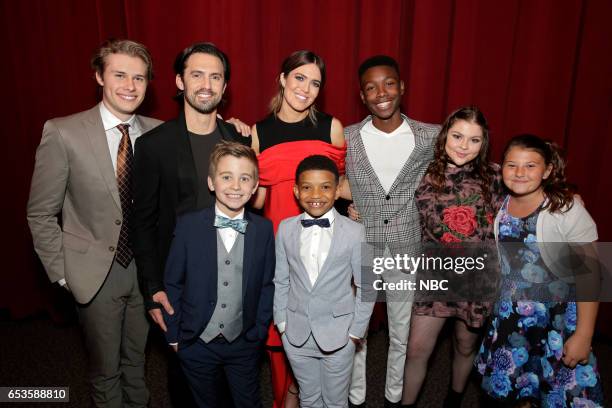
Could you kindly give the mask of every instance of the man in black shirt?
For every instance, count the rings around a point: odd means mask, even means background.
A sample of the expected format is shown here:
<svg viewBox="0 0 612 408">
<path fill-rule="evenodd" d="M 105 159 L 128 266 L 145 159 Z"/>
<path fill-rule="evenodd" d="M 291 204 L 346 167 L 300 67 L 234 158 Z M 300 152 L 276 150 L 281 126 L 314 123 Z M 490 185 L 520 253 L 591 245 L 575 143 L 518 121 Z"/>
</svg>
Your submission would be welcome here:
<svg viewBox="0 0 612 408">
<path fill-rule="evenodd" d="M 214 196 L 208 191 L 207 182 L 209 155 L 216 143 L 222 140 L 236 141 L 250 146 L 251 139 L 240 135 L 234 127 L 217 118 L 217 109 L 230 77 L 230 66 L 226 55 L 211 43 L 197 43 L 188 47 L 177 56 L 174 65 L 179 96 L 183 101 L 183 108 L 176 119 L 166 122 L 138 139 L 135 149 L 134 178 L 134 202 L 132 222 L 132 244 L 137 266 L 139 283 L 149 315 L 162 330 L 166 330 L 160 307 L 170 314 L 174 313 L 168 301 L 163 283 L 163 273 L 178 214 L 211 206 L 214 202 Z M 184 381 L 176 380 L 171 373 L 169 385 L 171 396 L 181 396 L 182 392 L 173 392 L 173 381 L 179 388 Z M 188 405 L 181 401 L 178 406 Z"/>
</svg>

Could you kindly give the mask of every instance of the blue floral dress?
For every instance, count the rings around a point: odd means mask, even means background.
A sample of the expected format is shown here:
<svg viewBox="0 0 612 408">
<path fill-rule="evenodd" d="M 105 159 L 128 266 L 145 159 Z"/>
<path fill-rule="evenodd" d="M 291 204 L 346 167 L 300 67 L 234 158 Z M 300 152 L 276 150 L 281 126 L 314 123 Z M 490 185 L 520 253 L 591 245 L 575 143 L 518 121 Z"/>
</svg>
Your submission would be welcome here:
<svg viewBox="0 0 612 408">
<path fill-rule="evenodd" d="M 501 208 L 498 242 L 511 244 L 506 247 L 514 246 L 514 250 L 505 250 L 504 245 L 500 245 L 500 256 L 502 276 L 502 298 L 494 305 L 490 323 L 475 363 L 479 372 L 483 376 L 482 387 L 487 394 L 495 399 L 507 401 L 525 400 L 540 401 L 541 407 L 602 407 L 603 395 L 596 360 L 592 352 L 587 364 L 570 369 L 562 363 L 563 342 L 572 335 L 576 329 L 577 314 L 575 302 L 510 301 L 521 290 L 537 299 L 550 299 L 550 293 L 545 297 L 539 297 L 543 292 L 560 289 L 551 288 L 548 269 L 541 258 L 536 241 L 536 226 L 540 208 L 526 218 L 516 218 L 507 213 L 507 198 Z"/>
</svg>

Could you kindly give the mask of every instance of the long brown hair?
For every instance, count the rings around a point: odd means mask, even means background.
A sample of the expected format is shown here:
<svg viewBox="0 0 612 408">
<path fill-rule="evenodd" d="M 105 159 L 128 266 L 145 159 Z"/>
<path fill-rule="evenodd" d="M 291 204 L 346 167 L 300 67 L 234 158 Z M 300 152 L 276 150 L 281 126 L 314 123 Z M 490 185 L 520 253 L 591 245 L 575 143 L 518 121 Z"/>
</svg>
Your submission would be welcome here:
<svg viewBox="0 0 612 408">
<path fill-rule="evenodd" d="M 507 144 L 503 152 L 502 158 L 502 162 L 505 161 L 507 154 L 512 148 L 516 147 L 536 152 L 543 157 L 546 166 L 552 166 L 551 174 L 546 179 L 542 180 L 542 185 L 547 201 L 542 208 L 552 213 L 557 212 L 565 212 L 572 208 L 573 204 L 573 198 L 575 194 L 576 187 L 566 181 L 565 170 L 566 165 L 561 148 L 555 143 L 531 134 L 522 134 L 513 137 Z"/>
<path fill-rule="evenodd" d="M 472 160 L 473 167 L 472 174 L 479 180 L 484 201 L 489 206 L 492 198 L 490 190 L 490 187 L 494 177 L 494 173 L 489 164 L 488 156 L 489 150 L 489 133 L 488 124 L 485 117 L 478 107 L 474 106 L 466 106 L 458 109 L 449 115 L 443 124 L 434 148 L 434 156 L 433 160 L 429 166 L 427 173 L 436 192 L 442 192 L 446 182 L 445 173 L 446 168 L 451 160 L 446 151 L 446 142 L 449 130 L 457 121 L 462 120 L 476 124 L 481 127 L 483 136 L 482 143 L 479 153 L 474 160 Z"/>
<path fill-rule="evenodd" d="M 320 88 L 322 89 L 325 83 L 326 73 L 325 65 L 323 59 L 312 51 L 306 50 L 302 50 L 294 52 L 284 60 L 281 66 L 281 73 L 286 78 L 289 73 L 298 67 L 309 64 L 314 64 L 319 68 L 321 75 L 321 84 Z M 276 94 L 272 99 L 270 103 L 270 111 L 275 117 L 281 108 L 284 96 L 284 89 L 280 82 L 280 75 L 277 79 L 278 85 L 278 90 Z M 308 109 L 308 116 L 312 124 L 316 126 L 317 122 L 316 116 L 317 110 L 314 102 Z"/>
</svg>

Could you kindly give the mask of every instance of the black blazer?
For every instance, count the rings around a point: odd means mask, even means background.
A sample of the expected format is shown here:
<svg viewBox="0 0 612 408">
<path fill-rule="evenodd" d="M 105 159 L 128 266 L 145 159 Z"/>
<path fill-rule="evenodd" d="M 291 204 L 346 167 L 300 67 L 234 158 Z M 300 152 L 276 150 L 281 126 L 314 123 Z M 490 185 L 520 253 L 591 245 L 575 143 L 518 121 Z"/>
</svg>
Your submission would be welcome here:
<svg viewBox="0 0 612 408">
<path fill-rule="evenodd" d="M 134 204 L 130 224 L 132 246 L 137 266 L 140 285 L 147 307 L 152 307 L 151 296 L 158 291 L 163 291 L 163 271 L 171 242 L 177 215 L 196 209 L 199 184 L 183 110 L 176 119 L 166 122 L 138 138 L 135 145 L 133 181 L 133 192 Z M 234 126 L 217 119 L 217 125 L 223 139 L 234 141 L 250 146 L 251 138 L 242 136 L 235 130 Z"/>
<path fill-rule="evenodd" d="M 178 219 L 174 237 L 165 270 L 164 282 L 169 300 L 175 310 L 171 317 L 163 311 L 168 330 L 166 336 L 168 343 L 178 342 L 180 347 L 197 340 L 206 327 L 214 311 L 217 300 L 217 231 L 214 225 L 215 212 L 214 207 L 181 215 Z M 248 222 L 244 238 L 244 252 L 242 278 L 243 310 L 243 333 L 248 341 L 263 341 L 267 338 L 268 326 L 271 321 L 274 292 L 275 250 L 272 223 L 261 216 L 245 211 L 245 218 Z"/>
</svg>

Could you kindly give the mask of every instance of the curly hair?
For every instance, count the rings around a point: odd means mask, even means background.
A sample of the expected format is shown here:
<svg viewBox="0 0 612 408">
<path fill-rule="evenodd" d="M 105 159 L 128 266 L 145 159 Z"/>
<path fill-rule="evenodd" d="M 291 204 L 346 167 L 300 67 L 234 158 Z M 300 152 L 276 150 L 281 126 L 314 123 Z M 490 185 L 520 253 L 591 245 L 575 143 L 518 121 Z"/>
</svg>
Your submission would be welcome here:
<svg viewBox="0 0 612 408">
<path fill-rule="evenodd" d="M 490 188 L 495 176 L 494 171 L 490 166 L 488 158 L 489 150 L 489 131 L 487 121 L 483 114 L 477 106 L 466 106 L 458 109 L 449 115 L 443 124 L 434 147 L 434 157 L 428 168 L 427 173 L 429 176 L 435 192 L 441 193 L 446 183 L 445 171 L 451 160 L 446 151 L 446 143 L 449 130 L 457 121 L 462 120 L 477 124 L 482 130 L 483 138 L 479 153 L 474 160 L 470 162 L 473 166 L 472 174 L 476 179 L 480 180 L 480 185 L 484 201 L 487 206 L 491 205 L 492 196 Z"/>
<path fill-rule="evenodd" d="M 502 158 L 504 163 L 509 151 L 513 148 L 519 148 L 537 152 L 544 160 L 546 166 L 551 166 L 551 171 L 548 177 L 542 180 L 543 191 L 547 199 L 547 201 L 541 209 L 547 209 L 550 213 L 559 212 L 565 212 L 572 208 L 573 204 L 573 200 L 576 190 L 575 186 L 567 182 L 565 174 L 566 163 L 562 149 L 555 143 L 541 138 L 532 134 L 522 134 L 513 137 L 507 144 L 503 152 Z"/>
</svg>

